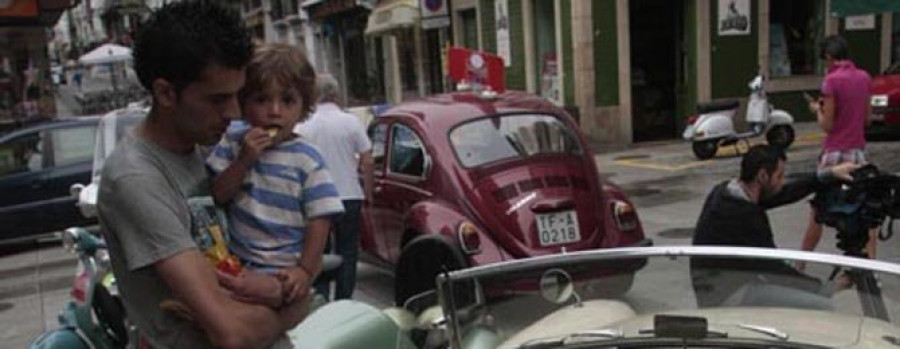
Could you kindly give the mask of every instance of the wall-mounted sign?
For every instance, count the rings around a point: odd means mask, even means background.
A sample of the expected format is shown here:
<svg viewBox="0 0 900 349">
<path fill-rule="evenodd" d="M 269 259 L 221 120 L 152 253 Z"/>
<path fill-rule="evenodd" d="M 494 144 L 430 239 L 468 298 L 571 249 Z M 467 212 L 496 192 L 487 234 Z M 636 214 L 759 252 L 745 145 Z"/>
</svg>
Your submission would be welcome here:
<svg viewBox="0 0 900 349">
<path fill-rule="evenodd" d="M 718 0 L 718 36 L 749 35 L 751 31 L 751 11 L 750 0 Z"/>
<path fill-rule="evenodd" d="M 503 59 L 505 68 L 511 66 L 511 49 L 508 7 L 508 0 L 495 0 L 495 21 L 497 50 L 497 55 Z"/>
<path fill-rule="evenodd" d="M 870 30 L 875 29 L 876 20 L 874 14 L 868 14 L 870 15 L 849 16 L 845 18 L 845 30 Z"/>
</svg>

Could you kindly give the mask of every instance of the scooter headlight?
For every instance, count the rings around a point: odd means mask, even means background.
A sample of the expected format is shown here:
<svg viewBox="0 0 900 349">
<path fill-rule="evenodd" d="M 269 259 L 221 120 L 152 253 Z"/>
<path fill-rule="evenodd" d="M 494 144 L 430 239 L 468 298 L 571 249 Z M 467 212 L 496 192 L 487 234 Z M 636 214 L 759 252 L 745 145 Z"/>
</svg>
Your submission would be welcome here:
<svg viewBox="0 0 900 349">
<path fill-rule="evenodd" d="M 886 95 L 873 95 L 871 98 L 871 106 L 878 107 L 884 107 L 888 106 L 888 96 Z"/>
<path fill-rule="evenodd" d="M 72 253 L 76 253 L 77 243 L 82 230 L 79 228 L 70 228 L 65 230 L 62 234 L 62 243 L 63 247 L 67 252 Z"/>
</svg>

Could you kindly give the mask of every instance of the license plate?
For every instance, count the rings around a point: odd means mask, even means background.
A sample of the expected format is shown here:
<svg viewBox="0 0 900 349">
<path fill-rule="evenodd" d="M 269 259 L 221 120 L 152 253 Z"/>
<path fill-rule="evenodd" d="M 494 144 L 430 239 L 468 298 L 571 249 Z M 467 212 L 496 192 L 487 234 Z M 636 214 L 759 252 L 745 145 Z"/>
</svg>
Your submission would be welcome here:
<svg viewBox="0 0 900 349">
<path fill-rule="evenodd" d="M 541 246 L 550 246 L 581 241 L 581 239 L 576 211 L 565 211 L 560 212 L 536 215 L 536 224 L 538 228 L 538 233 L 539 241 Z"/>
</svg>

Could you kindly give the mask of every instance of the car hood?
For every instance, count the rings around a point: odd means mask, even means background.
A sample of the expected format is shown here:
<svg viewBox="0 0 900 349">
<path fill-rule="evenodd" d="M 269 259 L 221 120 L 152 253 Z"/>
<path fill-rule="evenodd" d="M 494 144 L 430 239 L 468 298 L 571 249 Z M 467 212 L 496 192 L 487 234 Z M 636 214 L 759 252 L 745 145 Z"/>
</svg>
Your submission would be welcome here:
<svg viewBox="0 0 900 349">
<path fill-rule="evenodd" d="M 527 327 L 505 341 L 499 348 L 515 348 L 532 339 L 561 337 L 578 332 L 598 330 L 611 330 L 622 333 L 625 338 L 650 338 L 650 334 L 640 333 L 654 327 L 654 319 L 657 314 L 704 317 L 709 325 L 709 330 L 727 333 L 728 338 L 733 338 L 778 341 L 774 336 L 747 328 L 753 326 L 770 328 L 786 333 L 790 342 L 835 347 L 866 348 L 896 348 L 888 338 L 896 337 L 896 327 L 881 320 L 825 311 L 781 308 L 751 307 L 712 308 L 637 315 L 626 303 L 613 300 L 592 300 L 584 303 L 580 306 L 571 306 L 559 309 Z"/>
<path fill-rule="evenodd" d="M 469 193 L 469 201 L 472 205 L 474 213 L 497 242 L 513 255 L 519 258 L 559 252 L 563 248 L 569 251 L 596 248 L 603 241 L 601 192 L 588 167 L 577 157 L 567 157 L 560 161 L 555 160 L 544 164 L 511 167 L 480 177 L 474 184 L 474 190 Z M 575 218 L 580 239 L 574 242 L 570 239 L 558 240 L 551 244 L 542 243 L 539 233 L 572 226 L 570 222 L 565 225 L 547 225 L 547 217 L 554 220 Z M 542 215 L 545 223 L 541 228 Z M 571 217 L 566 212 L 574 212 Z"/>
</svg>

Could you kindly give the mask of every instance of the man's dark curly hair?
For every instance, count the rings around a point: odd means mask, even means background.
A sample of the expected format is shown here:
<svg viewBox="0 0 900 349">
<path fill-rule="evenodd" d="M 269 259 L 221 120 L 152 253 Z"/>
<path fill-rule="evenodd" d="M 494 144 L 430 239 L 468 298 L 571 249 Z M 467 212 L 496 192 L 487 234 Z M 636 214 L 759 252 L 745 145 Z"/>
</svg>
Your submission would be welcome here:
<svg viewBox="0 0 900 349">
<path fill-rule="evenodd" d="M 241 69 L 248 63 L 253 53 L 253 45 L 249 33 L 245 28 L 239 15 L 236 11 L 212 0 L 191 0 L 179 2 L 172 2 L 155 11 L 141 27 L 136 35 L 133 53 L 134 67 L 140 82 L 146 90 L 151 90 L 153 81 L 162 78 L 174 85 L 179 94 L 187 85 L 196 80 L 208 65 L 217 64 L 227 68 Z"/>
</svg>

